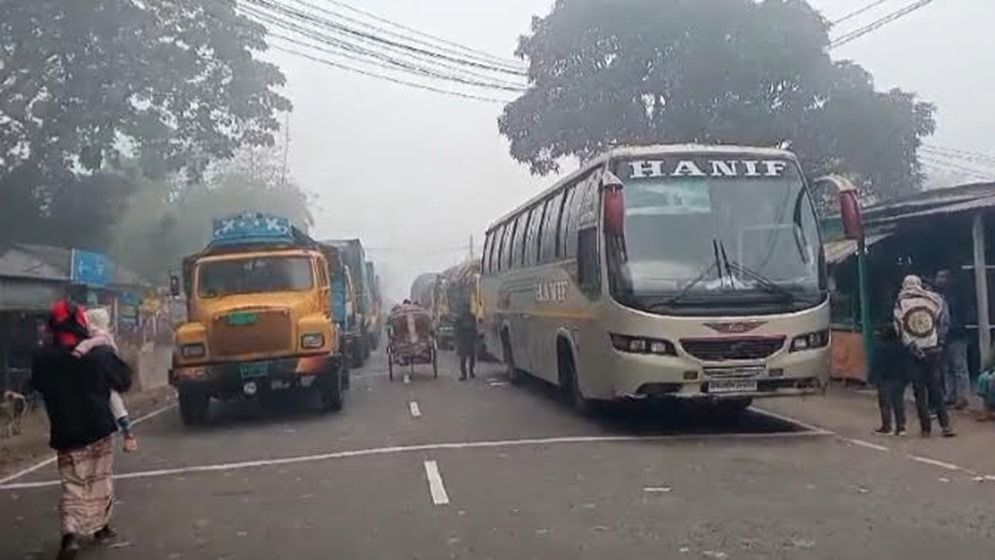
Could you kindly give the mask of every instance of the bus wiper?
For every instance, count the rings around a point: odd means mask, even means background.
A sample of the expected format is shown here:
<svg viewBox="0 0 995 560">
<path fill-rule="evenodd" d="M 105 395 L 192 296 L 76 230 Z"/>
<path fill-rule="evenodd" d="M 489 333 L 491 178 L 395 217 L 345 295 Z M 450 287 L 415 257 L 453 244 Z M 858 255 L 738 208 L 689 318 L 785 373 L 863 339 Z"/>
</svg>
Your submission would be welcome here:
<svg viewBox="0 0 995 560">
<path fill-rule="evenodd" d="M 720 241 L 719 244 L 722 257 L 726 268 L 730 273 L 734 270 L 740 274 L 746 276 L 759 284 L 763 288 L 770 293 L 782 296 L 789 300 L 793 301 L 797 298 L 794 293 L 766 277 L 764 275 L 734 261 L 729 261 L 723 242 Z M 734 284 L 736 279 L 733 279 Z"/>
<path fill-rule="evenodd" d="M 721 263 L 719 259 L 719 245 L 713 238 L 713 246 L 715 261 L 690 282 L 677 294 L 665 302 L 665 305 L 673 305 L 678 303 L 688 295 L 694 287 L 698 285 L 714 270 L 719 274 L 720 281 L 724 278 Z"/>
</svg>

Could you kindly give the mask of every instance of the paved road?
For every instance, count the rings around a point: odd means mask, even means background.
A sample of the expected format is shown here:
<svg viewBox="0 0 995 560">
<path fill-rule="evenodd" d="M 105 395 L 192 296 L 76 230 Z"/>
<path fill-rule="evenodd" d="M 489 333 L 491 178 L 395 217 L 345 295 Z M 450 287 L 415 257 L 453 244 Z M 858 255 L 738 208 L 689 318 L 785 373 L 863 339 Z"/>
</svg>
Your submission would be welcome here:
<svg viewBox="0 0 995 560">
<path fill-rule="evenodd" d="M 89 549 L 85 559 L 268 559 L 287 558 L 465 559 L 686 558 L 833 558 L 982 558 L 995 556 L 995 484 L 977 484 L 937 467 L 850 443 L 840 437 L 755 411 L 732 427 L 703 418 L 683 419 L 654 408 L 617 412 L 595 420 L 581 419 L 554 401 L 541 387 L 513 387 L 503 382 L 497 366 L 483 366 L 479 380 L 457 383 L 449 355 L 439 380 L 422 371 L 408 383 L 387 381 L 381 357 L 356 373 L 344 413 L 327 416 L 299 411 L 292 401 L 271 412 L 244 405 L 226 406 L 208 428 L 183 429 L 175 410 L 168 410 L 139 426 L 144 448 L 139 455 L 119 458 L 117 526 L 123 537 L 113 548 Z M 0 488 L 0 559 L 55 557 L 56 539 L 54 468 L 47 465 Z"/>
</svg>

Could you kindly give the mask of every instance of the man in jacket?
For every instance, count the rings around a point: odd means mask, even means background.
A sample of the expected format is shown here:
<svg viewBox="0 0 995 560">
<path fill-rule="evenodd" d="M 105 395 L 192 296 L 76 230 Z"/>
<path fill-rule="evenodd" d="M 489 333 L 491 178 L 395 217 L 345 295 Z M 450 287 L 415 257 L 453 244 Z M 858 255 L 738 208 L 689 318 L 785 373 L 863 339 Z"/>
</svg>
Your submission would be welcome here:
<svg viewBox="0 0 995 560">
<path fill-rule="evenodd" d="M 456 321 L 454 326 L 457 350 L 460 361 L 460 380 L 466 380 L 468 374 L 471 378 L 475 377 L 476 356 L 478 335 L 477 320 L 468 307 L 461 312 Z"/>
<path fill-rule="evenodd" d="M 917 411 L 919 417 L 922 437 L 931 436 L 930 408 L 936 412 L 944 437 L 955 436 L 943 399 L 940 363 L 944 341 L 949 329 L 949 313 L 946 303 L 940 295 L 926 288 L 918 276 L 910 275 L 905 278 L 894 308 L 894 328 L 900 335 L 902 344 L 908 352 Z"/>
<path fill-rule="evenodd" d="M 75 558 L 80 546 L 80 539 L 92 536 L 99 541 L 115 537 L 110 521 L 114 499 L 112 480 L 113 455 L 112 434 L 118 429 L 109 405 L 111 389 L 125 393 L 131 386 L 131 369 L 108 347 L 97 347 L 79 359 L 71 351 L 89 335 L 83 308 L 63 299 L 52 306 L 48 325 L 52 341 L 36 352 L 32 366 L 31 384 L 43 397 L 50 424 L 50 446 L 56 451 L 62 491 L 59 507 L 62 535 L 59 559 L 64 560 Z"/>
<path fill-rule="evenodd" d="M 967 356 L 968 344 L 966 326 L 967 304 L 964 296 L 950 270 L 939 270 L 935 276 L 934 287 L 947 303 L 950 317 L 950 327 L 943 349 L 941 361 L 945 399 L 945 404 L 961 411 L 968 406 L 967 398 L 970 391 L 970 377 L 968 369 Z"/>
</svg>

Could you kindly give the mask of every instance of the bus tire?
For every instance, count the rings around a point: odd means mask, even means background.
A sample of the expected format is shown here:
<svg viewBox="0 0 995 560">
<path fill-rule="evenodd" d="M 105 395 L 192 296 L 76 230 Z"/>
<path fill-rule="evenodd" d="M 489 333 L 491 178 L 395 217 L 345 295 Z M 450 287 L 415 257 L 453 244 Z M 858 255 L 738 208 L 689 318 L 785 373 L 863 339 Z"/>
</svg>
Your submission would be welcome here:
<svg viewBox="0 0 995 560">
<path fill-rule="evenodd" d="M 573 353 L 565 341 L 561 340 L 558 344 L 558 360 L 560 388 L 565 402 L 571 406 L 582 416 L 590 416 L 596 412 L 597 402 L 584 396 L 579 384 Z"/>
<path fill-rule="evenodd" d="M 178 404 L 182 423 L 186 426 L 191 427 L 205 424 L 209 416 L 210 408 L 210 396 L 207 391 L 199 387 L 186 385 L 178 387 Z"/>
<path fill-rule="evenodd" d="M 518 385 L 522 384 L 524 380 L 524 376 L 521 371 L 516 367 L 510 342 L 510 336 L 506 330 L 501 335 L 503 355 L 503 360 L 506 365 L 508 381 L 514 385 Z"/>
</svg>

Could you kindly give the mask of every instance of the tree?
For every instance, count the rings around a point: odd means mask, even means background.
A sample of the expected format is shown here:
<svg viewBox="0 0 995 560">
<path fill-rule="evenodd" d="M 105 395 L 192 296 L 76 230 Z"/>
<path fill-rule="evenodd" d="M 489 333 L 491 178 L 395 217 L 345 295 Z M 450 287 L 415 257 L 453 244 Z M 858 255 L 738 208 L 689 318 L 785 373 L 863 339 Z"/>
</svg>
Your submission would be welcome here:
<svg viewBox="0 0 995 560">
<path fill-rule="evenodd" d="M 210 240 L 212 219 L 248 210 L 261 211 L 287 217 L 297 226 L 306 231 L 313 225 L 314 198 L 291 179 L 286 177 L 277 155 L 272 149 L 247 149 L 239 152 L 232 160 L 219 163 L 208 169 L 203 182 L 193 184 L 174 178 L 172 182 L 147 181 L 131 199 L 120 223 L 112 232 L 113 243 L 109 250 L 116 260 L 152 280 L 164 281 L 170 271 L 175 271 L 182 257 L 202 250 Z"/>
<path fill-rule="evenodd" d="M 572 156 L 586 159 L 617 144 L 677 143 L 687 142 L 774 145 L 789 141 L 809 173 L 849 172 L 869 190 L 886 197 L 918 188 L 923 177 L 915 154 L 921 138 L 934 132 L 933 106 L 916 100 L 915 95 L 898 90 L 876 92 L 870 74 L 852 62 L 833 62 L 829 55 L 828 23 L 803 0 L 557 0 L 550 15 L 533 20 L 532 33 L 520 39 L 517 55 L 529 61 L 530 89 L 504 109 L 498 128 L 510 141 L 511 154 L 538 175 L 556 171 L 561 158 Z"/>
<path fill-rule="evenodd" d="M 181 169 L 195 180 L 212 160 L 230 158 L 241 145 L 273 145 L 273 132 L 279 128 L 275 113 L 290 110 L 290 103 L 273 89 L 284 83 L 284 77 L 274 65 L 260 61 L 253 53 L 266 48 L 264 27 L 238 14 L 233 1 L 169 0 L 90 0 L 82 3 L 59 0 L 6 0 L 0 3 L 0 195 L 15 202 L 0 209 L 0 238 L 18 235 L 17 227 L 34 226 L 47 215 L 49 204 L 58 191 L 73 184 L 75 178 L 114 166 L 125 159 L 136 159 L 144 173 L 156 178 Z"/>
</svg>

